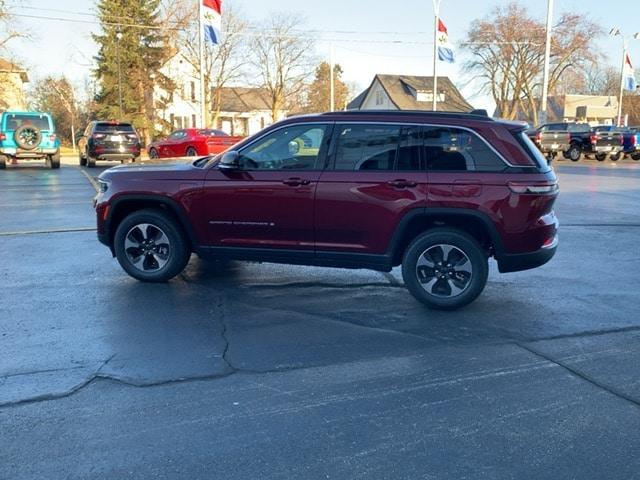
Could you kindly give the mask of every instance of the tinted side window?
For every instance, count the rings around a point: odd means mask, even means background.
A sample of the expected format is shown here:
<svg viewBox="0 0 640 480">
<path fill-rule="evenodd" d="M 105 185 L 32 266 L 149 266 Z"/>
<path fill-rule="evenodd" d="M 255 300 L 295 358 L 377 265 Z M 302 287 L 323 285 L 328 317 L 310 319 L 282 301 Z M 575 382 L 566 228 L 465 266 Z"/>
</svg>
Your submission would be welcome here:
<svg viewBox="0 0 640 480">
<path fill-rule="evenodd" d="M 324 168 L 319 161 L 324 139 L 327 131 L 327 125 L 308 124 L 310 125 L 296 125 L 283 128 L 269 134 L 241 151 L 241 161 L 244 169 L 253 170 L 311 170 Z"/>
<path fill-rule="evenodd" d="M 336 153 L 335 158 L 335 170 L 350 171 L 358 171 L 362 170 L 373 171 L 387 171 L 394 170 L 401 130 L 400 126 L 374 125 L 338 125 Z"/>
<path fill-rule="evenodd" d="M 507 166 L 491 148 L 477 135 L 468 131 L 451 127 L 427 127 L 424 134 L 425 140 L 425 153 L 428 169 L 436 171 L 481 171 L 488 172 L 504 170 Z"/>
</svg>

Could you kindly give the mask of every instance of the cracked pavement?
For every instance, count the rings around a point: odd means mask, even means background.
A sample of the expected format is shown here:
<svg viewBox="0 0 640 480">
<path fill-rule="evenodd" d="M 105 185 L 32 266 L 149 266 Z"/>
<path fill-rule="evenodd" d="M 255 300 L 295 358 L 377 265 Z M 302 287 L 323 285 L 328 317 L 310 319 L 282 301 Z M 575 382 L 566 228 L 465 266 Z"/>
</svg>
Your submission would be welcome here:
<svg viewBox="0 0 640 480">
<path fill-rule="evenodd" d="M 636 478 L 640 460 L 640 297 L 636 279 L 640 266 L 637 244 L 640 222 L 640 164 L 626 160 L 616 165 L 558 162 L 562 193 L 556 209 L 562 225 L 560 251 L 550 264 L 533 271 L 499 276 L 493 264 L 486 292 L 472 305 L 458 312 L 429 312 L 404 291 L 400 274 L 262 264 L 212 263 L 193 258 L 185 273 L 166 285 L 144 285 L 128 277 L 95 237 L 91 185 L 79 169 L 69 164 L 54 172 L 28 163 L 0 174 L 0 479 L 65 478 L 390 478 Z"/>
</svg>

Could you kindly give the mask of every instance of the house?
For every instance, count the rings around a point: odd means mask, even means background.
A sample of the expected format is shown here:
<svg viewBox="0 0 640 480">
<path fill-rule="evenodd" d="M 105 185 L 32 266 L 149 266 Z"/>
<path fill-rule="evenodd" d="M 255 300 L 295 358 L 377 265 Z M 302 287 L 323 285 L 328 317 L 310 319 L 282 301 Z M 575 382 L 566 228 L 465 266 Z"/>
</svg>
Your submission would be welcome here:
<svg viewBox="0 0 640 480">
<path fill-rule="evenodd" d="M 15 110 L 22 111 L 26 110 L 26 100 L 24 92 L 24 85 L 29 82 L 28 74 L 25 70 L 10 62 L 4 59 L 0 59 L 0 110 Z"/>
<path fill-rule="evenodd" d="M 433 99 L 433 77 L 377 74 L 368 88 L 348 104 L 347 110 L 431 110 Z M 448 77 L 438 77 L 437 109 L 441 111 L 471 112 L 473 108 L 465 99 Z"/>
<path fill-rule="evenodd" d="M 160 128 L 169 129 L 195 128 L 201 126 L 200 115 L 200 97 L 199 76 L 197 71 L 190 62 L 186 61 L 180 54 L 175 54 L 162 69 L 162 73 L 176 84 L 175 91 L 169 92 L 157 86 L 154 95 L 154 105 Z M 210 94 L 212 99 L 219 95 L 221 108 L 217 119 L 207 126 L 220 129 L 231 135 L 245 136 L 252 135 L 267 126 L 273 123 L 268 92 L 262 88 L 238 87 L 224 87 L 218 92 L 212 87 Z M 287 116 L 287 111 L 282 110 L 276 116 L 276 121 Z M 210 118 L 215 118 L 214 112 L 210 112 Z"/>
<path fill-rule="evenodd" d="M 614 124 L 616 120 L 618 107 L 618 98 L 615 96 L 610 96 L 568 94 L 564 95 L 549 96 L 547 103 L 547 123 L 556 122 L 572 122 L 574 121 L 585 122 L 595 125 L 606 124 Z M 532 122 L 533 118 L 527 118 L 530 116 L 519 108 L 516 112 L 516 119 Z M 502 117 L 500 110 L 496 109 L 494 117 Z M 539 111 L 540 100 L 537 98 L 535 102 Z"/>
<path fill-rule="evenodd" d="M 273 123 L 268 90 L 261 88 L 233 87 L 220 88 L 220 111 L 216 127 L 232 135 L 245 136 L 254 134 Z M 276 121 L 286 117 L 288 111 L 282 110 L 276 116 Z"/>
</svg>

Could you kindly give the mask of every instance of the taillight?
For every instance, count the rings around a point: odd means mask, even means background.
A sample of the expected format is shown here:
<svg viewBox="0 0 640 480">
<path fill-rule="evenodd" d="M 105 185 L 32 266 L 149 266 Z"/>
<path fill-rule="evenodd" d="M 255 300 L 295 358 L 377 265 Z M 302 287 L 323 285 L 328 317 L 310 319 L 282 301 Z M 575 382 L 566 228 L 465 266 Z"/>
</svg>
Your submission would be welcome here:
<svg viewBox="0 0 640 480">
<path fill-rule="evenodd" d="M 3 141 L 7 139 L 7 137 L 5 133 L 0 133 L 0 141 Z"/>
<path fill-rule="evenodd" d="M 525 183 L 510 182 L 509 187 L 512 192 L 518 194 L 526 194 L 549 195 L 558 193 L 559 188 L 557 183 L 542 185 L 540 185 Z"/>
<path fill-rule="evenodd" d="M 593 134 L 591 135 L 590 136 L 590 142 L 593 146 L 594 145 L 597 143 L 597 135 Z"/>
<path fill-rule="evenodd" d="M 629 144 L 633 147 L 636 146 L 637 142 L 637 138 L 636 135 L 632 135 L 631 138 L 631 144 Z M 1 139 L 1 135 L 0 137 Z"/>
<path fill-rule="evenodd" d="M 536 142 L 540 143 L 542 139 L 542 132 L 537 132 L 535 138 Z"/>
<path fill-rule="evenodd" d="M 51 142 L 55 142 L 56 138 L 56 134 L 51 134 L 49 137 L 49 138 Z"/>
<path fill-rule="evenodd" d="M 106 136 L 106 134 L 93 134 L 93 139 L 96 140 L 101 140 L 105 138 Z"/>
</svg>

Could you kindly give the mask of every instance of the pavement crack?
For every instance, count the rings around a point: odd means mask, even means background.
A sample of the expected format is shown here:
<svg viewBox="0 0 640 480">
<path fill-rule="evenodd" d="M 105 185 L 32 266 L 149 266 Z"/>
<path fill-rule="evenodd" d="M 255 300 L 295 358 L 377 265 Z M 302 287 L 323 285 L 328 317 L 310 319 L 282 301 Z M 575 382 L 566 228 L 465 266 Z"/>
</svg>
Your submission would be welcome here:
<svg viewBox="0 0 640 480">
<path fill-rule="evenodd" d="M 538 357 L 556 365 L 564 369 L 574 376 L 591 384 L 597 388 L 607 392 L 640 408 L 640 401 L 625 393 L 609 385 L 603 383 L 573 367 L 559 360 L 557 360 L 530 346 L 520 343 L 514 343 L 519 347 Z"/>
</svg>

